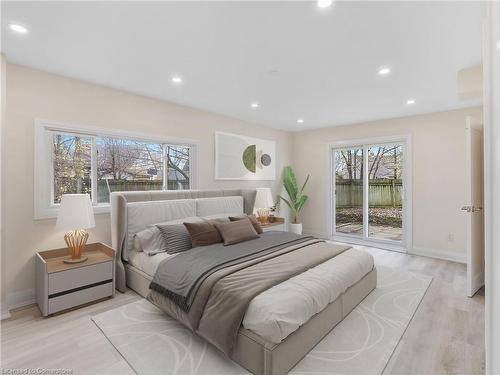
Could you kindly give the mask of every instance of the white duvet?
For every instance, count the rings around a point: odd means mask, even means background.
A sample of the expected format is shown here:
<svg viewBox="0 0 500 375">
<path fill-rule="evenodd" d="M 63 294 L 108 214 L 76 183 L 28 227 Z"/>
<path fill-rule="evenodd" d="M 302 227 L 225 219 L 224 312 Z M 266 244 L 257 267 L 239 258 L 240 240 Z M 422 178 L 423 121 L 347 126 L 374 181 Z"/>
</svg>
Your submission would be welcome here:
<svg viewBox="0 0 500 375">
<path fill-rule="evenodd" d="M 243 327 L 256 333 L 271 342 L 279 343 L 305 323 L 313 316 L 321 311 L 350 287 L 372 270 L 374 264 L 372 255 L 360 250 L 351 249 L 305 272 L 275 286 L 260 294 L 251 301 L 243 321 Z M 133 265 L 149 275 L 153 276 L 160 262 L 165 259 L 175 256 L 164 253 L 150 256 L 142 252 L 132 251 L 128 259 Z"/>
</svg>

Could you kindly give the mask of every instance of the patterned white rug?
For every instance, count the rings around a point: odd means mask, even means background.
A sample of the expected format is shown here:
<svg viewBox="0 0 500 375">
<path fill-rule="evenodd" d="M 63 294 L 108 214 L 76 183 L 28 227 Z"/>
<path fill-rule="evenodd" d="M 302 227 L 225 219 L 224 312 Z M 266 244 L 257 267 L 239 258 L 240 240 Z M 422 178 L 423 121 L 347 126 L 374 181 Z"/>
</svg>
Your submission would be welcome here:
<svg viewBox="0 0 500 375">
<path fill-rule="evenodd" d="M 432 278 L 422 275 L 401 272 L 390 268 L 378 266 L 378 287 L 321 341 L 315 348 L 292 369 L 291 374 L 381 374 L 408 325 L 431 282 Z M 227 359 L 210 345 L 206 343 L 146 300 L 141 300 L 94 316 L 93 320 L 115 347 L 139 375 L 220 375 L 249 374 L 246 370 Z"/>
</svg>

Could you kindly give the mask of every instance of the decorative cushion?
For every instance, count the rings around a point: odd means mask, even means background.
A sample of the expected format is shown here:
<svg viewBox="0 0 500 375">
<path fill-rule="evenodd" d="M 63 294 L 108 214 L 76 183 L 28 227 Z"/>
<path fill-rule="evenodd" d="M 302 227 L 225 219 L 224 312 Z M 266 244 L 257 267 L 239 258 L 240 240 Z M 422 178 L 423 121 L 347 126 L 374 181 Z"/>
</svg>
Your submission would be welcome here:
<svg viewBox="0 0 500 375">
<path fill-rule="evenodd" d="M 139 251 L 143 251 L 150 256 L 163 252 L 168 252 L 172 254 L 168 248 L 163 236 L 158 227 L 159 226 L 179 224 L 182 226 L 183 221 L 192 222 L 202 222 L 203 220 L 197 217 L 187 217 L 187 218 L 163 222 L 149 225 L 147 228 L 139 232 L 134 234 L 134 250 Z M 185 234 L 189 237 L 188 233 Z"/>
<path fill-rule="evenodd" d="M 142 252 L 143 251 L 141 243 L 139 240 L 139 238 L 136 233 L 133 238 L 133 249 L 138 252 Z"/>
<path fill-rule="evenodd" d="M 134 239 L 134 243 L 137 251 L 144 251 L 146 254 L 151 255 L 164 251 L 163 239 L 159 230 L 156 226 L 154 226 L 145 229 L 135 234 Z"/>
<path fill-rule="evenodd" d="M 246 241 L 260 237 L 257 233 L 249 219 L 244 220 L 240 220 L 227 223 L 214 223 L 222 238 L 225 246 L 234 244 Z"/>
<path fill-rule="evenodd" d="M 229 219 L 231 222 L 245 219 L 249 219 L 253 226 L 258 235 L 259 234 L 263 233 L 263 230 L 260 223 L 254 214 L 250 215 L 230 216 Z"/>
<path fill-rule="evenodd" d="M 199 223 L 189 223 L 187 221 L 184 225 L 188 232 L 191 238 L 192 247 L 206 246 L 222 242 L 221 236 L 219 232 L 214 225 L 215 221 L 207 220 Z"/>
<path fill-rule="evenodd" d="M 163 225 L 159 224 L 161 225 L 156 225 L 160 231 L 163 239 L 163 250 L 169 254 L 174 254 L 186 251 L 192 249 L 191 239 L 190 235 L 186 228 L 183 224 L 175 224 Z"/>
</svg>

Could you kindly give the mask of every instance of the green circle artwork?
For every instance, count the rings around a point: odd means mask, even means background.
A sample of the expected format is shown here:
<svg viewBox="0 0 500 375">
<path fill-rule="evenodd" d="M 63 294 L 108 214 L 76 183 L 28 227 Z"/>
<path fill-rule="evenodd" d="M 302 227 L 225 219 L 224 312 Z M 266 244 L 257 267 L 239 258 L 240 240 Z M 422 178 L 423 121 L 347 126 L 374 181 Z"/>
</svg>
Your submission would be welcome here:
<svg viewBox="0 0 500 375">
<path fill-rule="evenodd" d="M 243 163 L 247 169 L 248 170 L 253 173 L 256 173 L 256 145 L 249 145 L 244 151 L 242 157 Z"/>
</svg>

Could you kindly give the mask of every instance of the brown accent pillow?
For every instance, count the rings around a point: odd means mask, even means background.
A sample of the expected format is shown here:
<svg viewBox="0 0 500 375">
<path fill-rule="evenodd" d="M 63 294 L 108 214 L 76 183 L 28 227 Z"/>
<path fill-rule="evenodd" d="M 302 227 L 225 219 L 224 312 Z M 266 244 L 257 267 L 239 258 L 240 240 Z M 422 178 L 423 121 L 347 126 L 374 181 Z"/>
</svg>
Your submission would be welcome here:
<svg viewBox="0 0 500 375">
<path fill-rule="evenodd" d="M 203 222 L 189 223 L 187 222 L 183 223 L 190 235 L 191 239 L 192 247 L 206 246 L 222 242 L 221 235 L 217 229 L 214 225 L 214 221 L 207 220 Z"/>
<path fill-rule="evenodd" d="M 253 215 L 246 215 L 234 216 L 230 216 L 229 219 L 231 222 L 245 219 L 249 219 L 253 226 L 256 232 L 259 234 L 263 233 L 263 230 L 260 223 L 256 217 L 256 216 L 252 214 Z"/>
<path fill-rule="evenodd" d="M 250 220 L 240 220 L 227 223 L 214 223 L 222 238 L 225 246 L 234 244 L 246 241 L 260 237 L 255 230 Z"/>
</svg>

